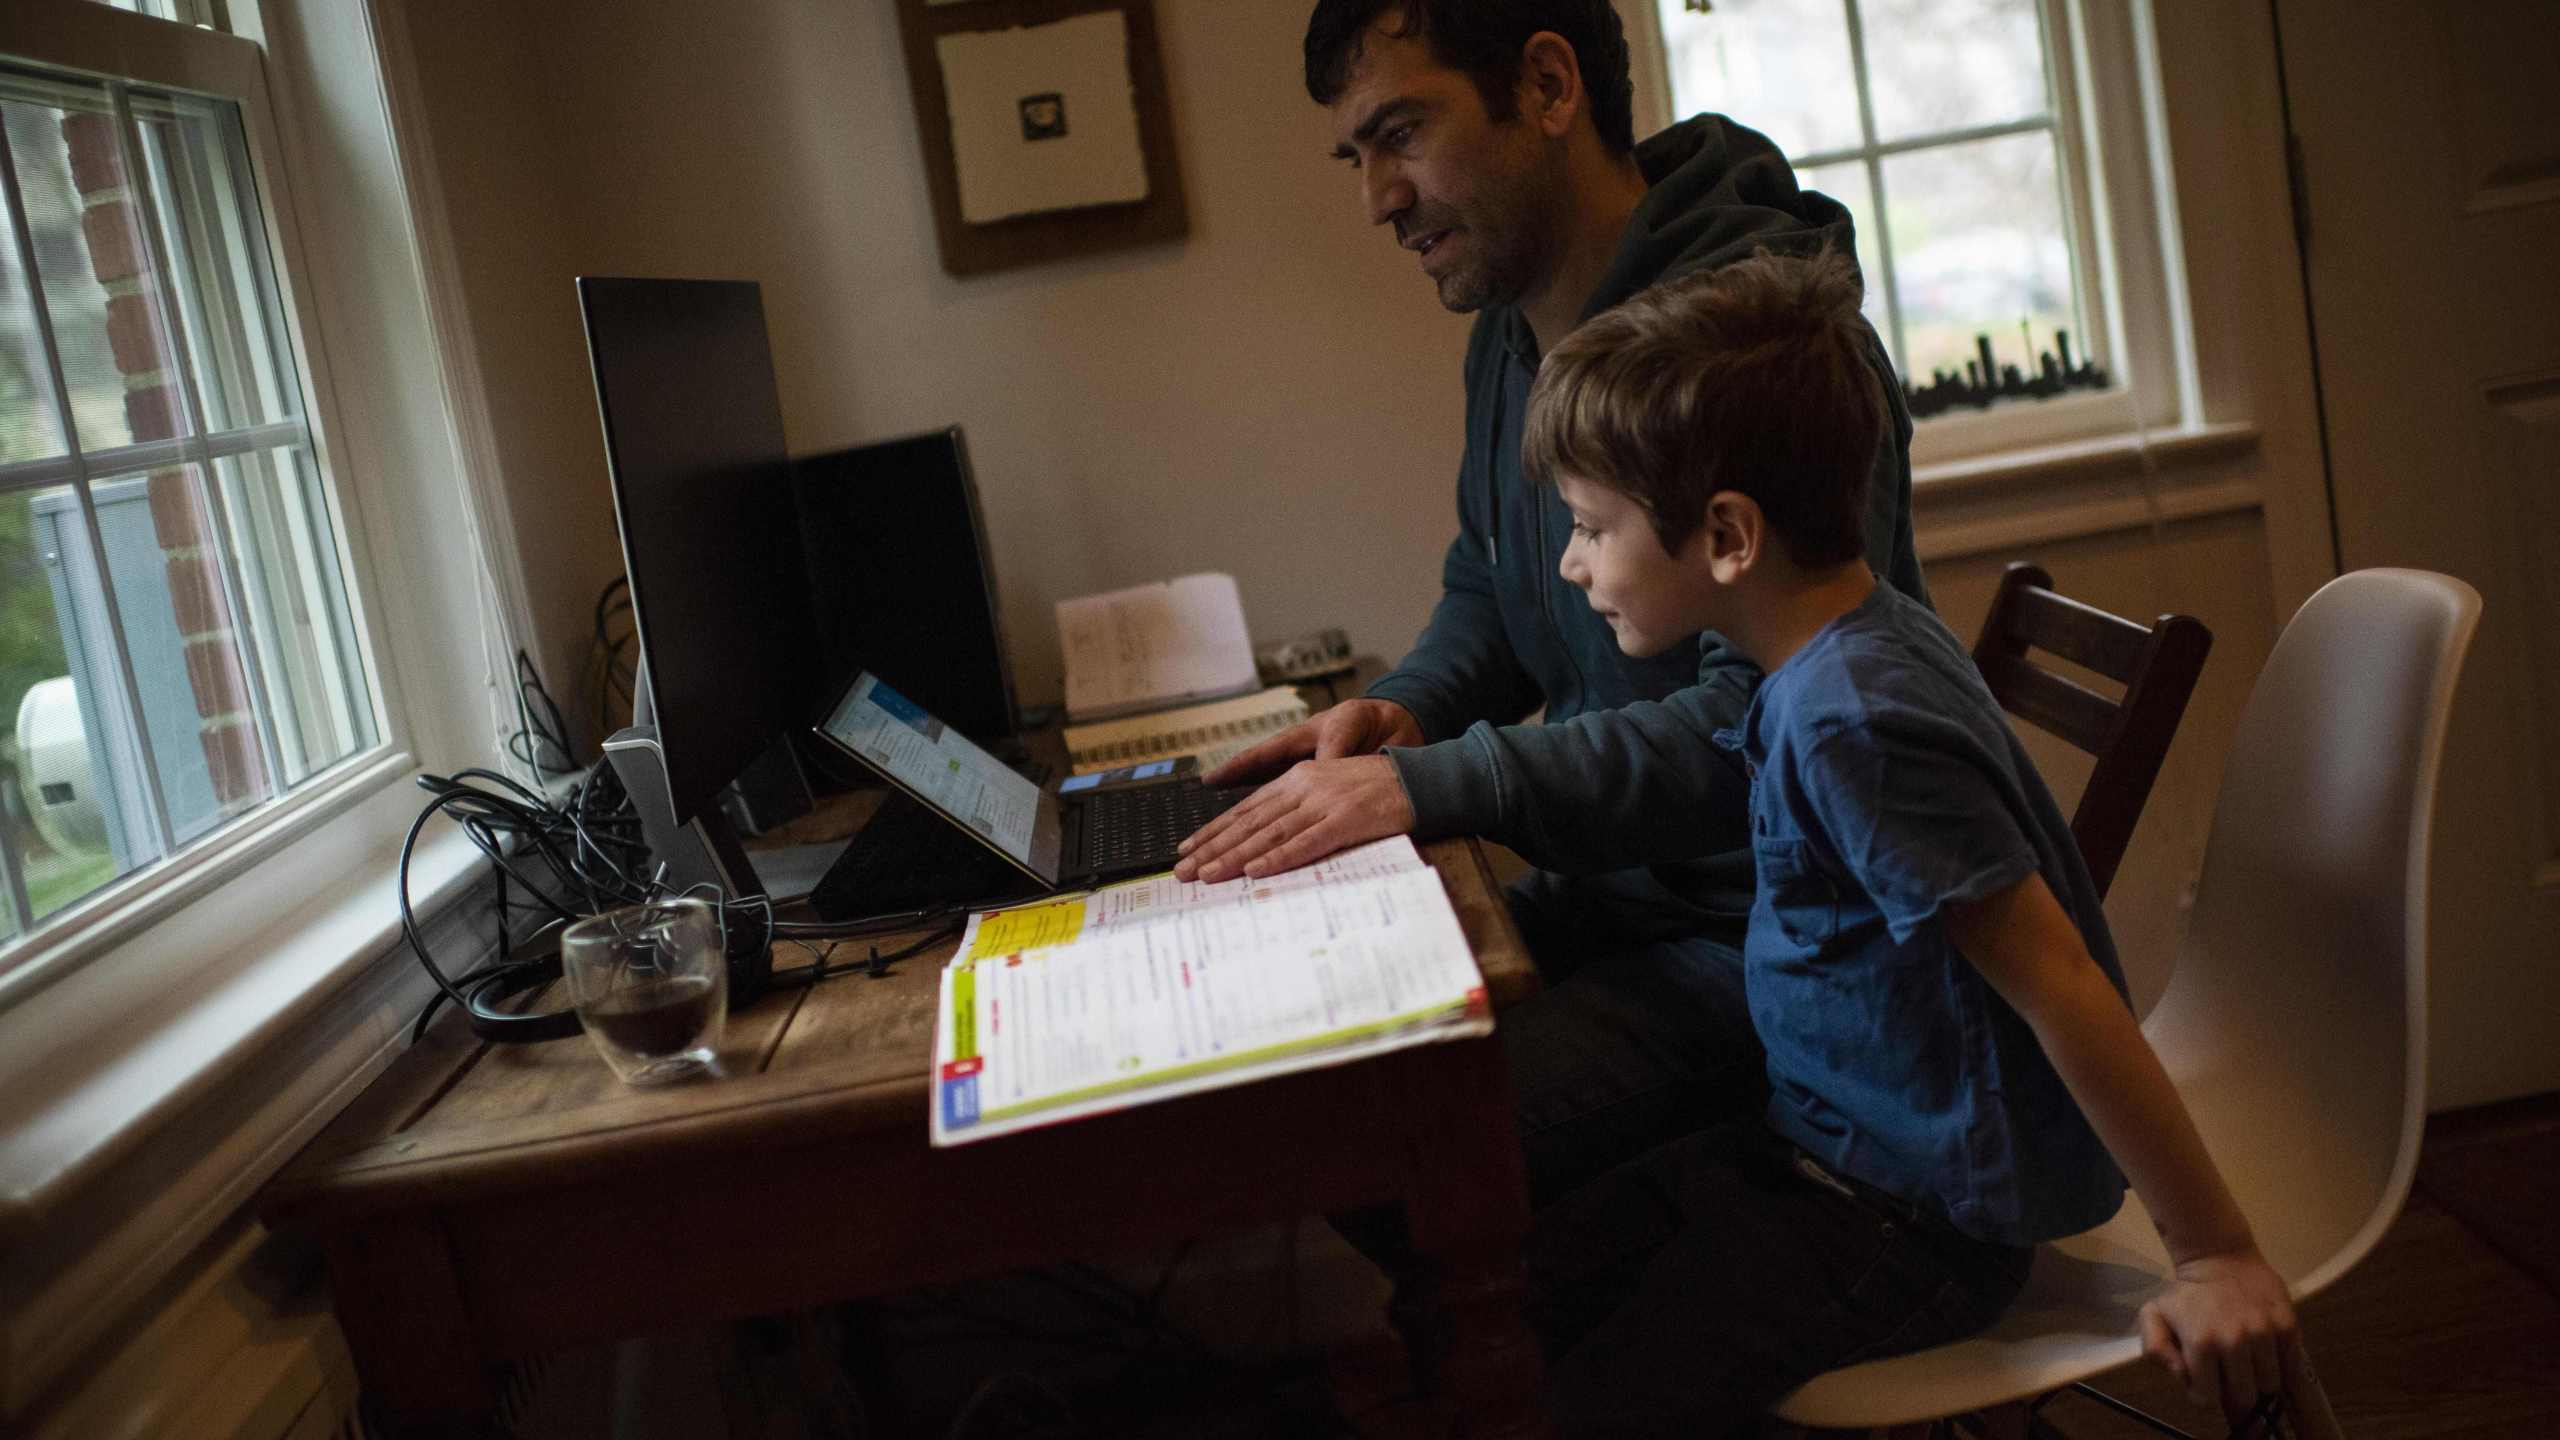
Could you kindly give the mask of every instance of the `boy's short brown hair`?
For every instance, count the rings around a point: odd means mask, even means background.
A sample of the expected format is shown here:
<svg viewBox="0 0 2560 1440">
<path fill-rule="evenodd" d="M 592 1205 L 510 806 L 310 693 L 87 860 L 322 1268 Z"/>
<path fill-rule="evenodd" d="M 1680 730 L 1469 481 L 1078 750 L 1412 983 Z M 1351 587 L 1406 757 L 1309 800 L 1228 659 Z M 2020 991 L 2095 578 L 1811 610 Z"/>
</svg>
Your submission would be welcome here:
<svg viewBox="0 0 2560 1440">
<path fill-rule="evenodd" d="M 1877 370 L 1868 361 L 1871 333 L 1860 314 L 1861 285 L 1852 262 L 1828 249 L 1810 258 L 1763 253 L 1716 270 L 1661 282 L 1581 325 L 1546 356 L 1532 390 L 1523 441 L 1523 470 L 1537 483 L 1551 483 L 1560 472 L 1626 495 L 1643 505 L 1665 550 L 1674 550 L 1698 531 L 1710 495 L 1729 489 L 1753 498 L 1794 561 L 1811 567 L 1862 558 L 1865 492 L 1886 422 Z"/>
</svg>

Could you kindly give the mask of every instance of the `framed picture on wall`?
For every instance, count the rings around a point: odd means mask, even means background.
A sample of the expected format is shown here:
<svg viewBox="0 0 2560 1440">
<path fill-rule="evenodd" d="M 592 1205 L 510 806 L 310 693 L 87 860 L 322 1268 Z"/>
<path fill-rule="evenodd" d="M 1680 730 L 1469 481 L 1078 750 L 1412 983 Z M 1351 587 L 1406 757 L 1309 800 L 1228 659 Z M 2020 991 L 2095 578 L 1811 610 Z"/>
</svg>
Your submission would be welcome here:
<svg viewBox="0 0 2560 1440">
<path fill-rule="evenodd" d="M 965 276 L 1179 238 L 1188 229 L 1151 0 L 896 0 L 944 269 Z"/>
</svg>

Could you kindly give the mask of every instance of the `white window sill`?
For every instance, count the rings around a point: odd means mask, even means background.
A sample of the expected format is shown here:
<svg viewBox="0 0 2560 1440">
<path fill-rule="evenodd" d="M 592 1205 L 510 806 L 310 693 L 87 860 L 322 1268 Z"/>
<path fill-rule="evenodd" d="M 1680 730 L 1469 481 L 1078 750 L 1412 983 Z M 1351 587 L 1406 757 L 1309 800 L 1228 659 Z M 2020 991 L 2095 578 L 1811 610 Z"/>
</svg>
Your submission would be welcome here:
<svg viewBox="0 0 2560 1440">
<path fill-rule="evenodd" d="M 1916 548 L 1922 561 L 1948 559 L 2260 508 L 2263 498 L 2252 458 L 2260 441 L 2255 424 L 2236 422 L 2117 434 L 1914 466 L 1912 503 Z"/>
<path fill-rule="evenodd" d="M 413 786 L 394 782 L 96 960 L 0 1013 L 0 1370 L 0 1419 L 16 1414 L 216 1229 L 402 1044 L 426 985 L 402 944 L 396 888 L 400 839 L 422 802 Z M 456 933 L 484 907 L 455 904 L 477 881 L 481 858 L 456 826 L 441 825 L 421 835 L 410 871 L 412 906 L 461 961 L 467 942 Z M 333 872 L 350 877 L 293 909 L 272 914 L 283 878 Z"/>
</svg>

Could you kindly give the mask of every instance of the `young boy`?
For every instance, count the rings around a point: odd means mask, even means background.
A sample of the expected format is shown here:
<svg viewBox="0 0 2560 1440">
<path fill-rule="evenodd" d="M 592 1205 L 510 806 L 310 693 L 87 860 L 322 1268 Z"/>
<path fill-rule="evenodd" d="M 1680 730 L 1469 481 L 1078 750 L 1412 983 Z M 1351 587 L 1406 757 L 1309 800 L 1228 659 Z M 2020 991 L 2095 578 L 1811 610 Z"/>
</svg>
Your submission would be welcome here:
<svg viewBox="0 0 2560 1440">
<path fill-rule="evenodd" d="M 1547 357 L 1532 390 L 1524 443 L 1526 473 L 1557 488 L 1574 521 L 1560 570 L 1636 657 L 1713 629 L 1766 676 L 1739 727 L 1716 738 L 1748 778 L 1758 886 L 1743 952 L 1751 1015 L 1766 1050 L 1770 1093 L 1763 1124 L 1707 1132 L 1642 1158 L 1541 1215 L 1528 1252 L 1533 1315 L 1550 1350 L 1551 1398 L 1566 1429 L 1665 1433 L 1773 1399 L 1823 1368 L 1937 1344 L 1988 1325 L 2020 1289 L 2031 1246 L 2103 1223 L 2131 1177 L 2175 1261 L 2175 1282 L 2140 1317 L 2147 1353 L 2236 1418 L 2284 1384 L 2300 1352 L 2286 1284 L 2264 1259 L 2130 1010 L 2107 926 L 2067 826 L 1961 645 L 1926 607 L 1877 582 L 1862 557 L 1863 488 L 1884 421 L 1862 353 L 1859 282 L 1846 261 L 1763 256 L 1702 276 L 1663 284 L 1582 325 Z"/>
</svg>

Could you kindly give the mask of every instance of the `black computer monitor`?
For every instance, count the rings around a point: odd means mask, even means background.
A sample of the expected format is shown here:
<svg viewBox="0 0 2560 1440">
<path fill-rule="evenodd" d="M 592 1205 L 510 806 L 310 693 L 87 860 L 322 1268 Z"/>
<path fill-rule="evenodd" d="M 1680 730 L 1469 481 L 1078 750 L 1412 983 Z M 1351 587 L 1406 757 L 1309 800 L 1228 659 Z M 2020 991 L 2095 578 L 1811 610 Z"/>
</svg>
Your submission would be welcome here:
<svg viewBox="0 0 2560 1440">
<path fill-rule="evenodd" d="M 818 653 L 838 684 L 864 669 L 893 678 L 900 692 L 971 737 L 992 743 L 1009 738 L 1017 727 L 1012 684 L 981 514 L 962 432 L 956 427 L 800 458 L 795 465 Z"/>
<path fill-rule="evenodd" d="M 751 282 L 581 277 L 577 280 L 643 665 L 645 704 L 652 708 L 675 820 L 685 824 L 712 812 L 719 793 L 777 740 L 812 721 L 824 678 L 815 658 L 797 514 L 759 288 Z"/>
</svg>

